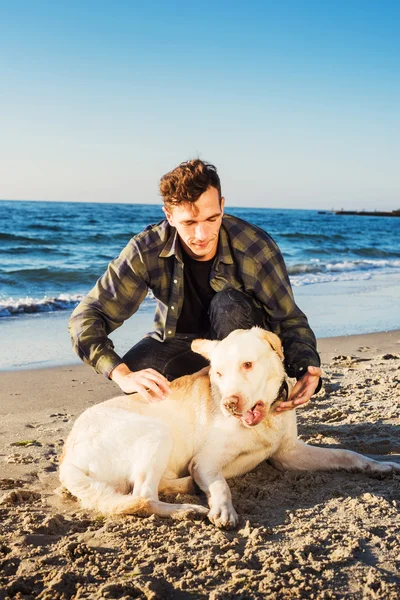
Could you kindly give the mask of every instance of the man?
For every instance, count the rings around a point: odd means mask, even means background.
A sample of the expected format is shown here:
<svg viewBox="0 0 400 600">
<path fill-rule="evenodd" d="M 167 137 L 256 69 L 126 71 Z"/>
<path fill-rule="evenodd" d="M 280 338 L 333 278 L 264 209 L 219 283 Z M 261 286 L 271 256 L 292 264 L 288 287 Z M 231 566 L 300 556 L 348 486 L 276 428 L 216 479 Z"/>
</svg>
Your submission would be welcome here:
<svg viewBox="0 0 400 600">
<path fill-rule="evenodd" d="M 305 316 L 295 304 L 285 265 L 278 247 L 266 232 L 240 219 L 224 214 L 224 200 L 216 167 L 196 159 L 183 163 L 162 177 L 160 187 L 166 219 L 133 237 L 117 259 L 111 262 L 106 272 L 73 312 L 69 326 L 74 347 L 80 358 L 117 383 L 125 393 L 139 392 L 150 401 L 163 399 L 168 392 L 169 382 L 179 376 L 197 371 L 208 364 L 205 359 L 190 350 L 191 341 L 197 337 L 222 339 L 235 329 L 259 325 L 278 334 L 283 344 L 287 372 L 298 379 L 289 399 L 278 406 L 277 412 L 291 409 L 308 401 L 320 385 L 320 361 L 316 349 L 316 340 Z M 139 342 L 122 358 L 118 356 L 108 335 L 136 312 L 150 288 L 157 301 L 153 332 Z"/>
</svg>

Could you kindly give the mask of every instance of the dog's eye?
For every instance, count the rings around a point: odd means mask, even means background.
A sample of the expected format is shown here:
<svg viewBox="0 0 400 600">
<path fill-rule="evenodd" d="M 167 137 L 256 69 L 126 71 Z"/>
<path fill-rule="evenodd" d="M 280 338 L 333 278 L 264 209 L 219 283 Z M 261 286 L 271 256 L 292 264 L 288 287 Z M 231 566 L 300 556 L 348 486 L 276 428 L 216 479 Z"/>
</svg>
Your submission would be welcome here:
<svg viewBox="0 0 400 600">
<path fill-rule="evenodd" d="M 252 368 L 253 364 L 252 362 L 244 362 L 243 364 L 243 368 L 246 370 L 248 370 Z"/>
</svg>

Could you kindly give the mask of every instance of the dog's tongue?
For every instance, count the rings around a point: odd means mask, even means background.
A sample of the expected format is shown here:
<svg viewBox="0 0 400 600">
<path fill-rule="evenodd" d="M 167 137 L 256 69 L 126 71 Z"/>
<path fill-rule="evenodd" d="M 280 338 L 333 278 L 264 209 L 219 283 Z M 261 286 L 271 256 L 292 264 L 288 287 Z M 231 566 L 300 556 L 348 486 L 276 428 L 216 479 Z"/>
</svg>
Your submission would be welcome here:
<svg viewBox="0 0 400 600">
<path fill-rule="evenodd" d="M 252 409 L 243 414 L 242 419 L 249 425 L 255 425 L 259 423 L 262 419 L 262 412 L 259 406 L 257 405 Z"/>
</svg>

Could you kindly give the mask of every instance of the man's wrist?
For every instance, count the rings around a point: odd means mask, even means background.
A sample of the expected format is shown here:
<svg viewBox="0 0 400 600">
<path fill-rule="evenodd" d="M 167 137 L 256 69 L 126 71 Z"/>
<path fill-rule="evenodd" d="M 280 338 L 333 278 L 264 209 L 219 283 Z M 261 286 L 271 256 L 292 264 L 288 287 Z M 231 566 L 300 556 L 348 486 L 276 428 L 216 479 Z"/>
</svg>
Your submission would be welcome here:
<svg viewBox="0 0 400 600">
<path fill-rule="evenodd" d="M 121 363 L 118 365 L 110 372 L 109 377 L 112 380 L 116 383 L 126 376 L 132 372 L 129 368 L 125 363 Z"/>
<path fill-rule="evenodd" d="M 308 366 L 315 366 L 317 367 L 317 365 L 309 365 L 307 366 L 302 366 L 297 368 L 295 374 L 297 381 L 303 377 L 308 371 Z M 322 384 L 322 378 L 320 377 L 316 388 L 313 394 L 314 395 L 315 395 L 321 390 Z M 320 368 L 319 364 L 318 368 Z"/>
<path fill-rule="evenodd" d="M 106 352 L 101 355 L 96 364 L 95 369 L 98 373 L 103 374 L 106 378 L 111 379 L 110 375 L 113 370 L 119 365 L 123 363 L 123 361 L 112 349 L 110 352 Z"/>
</svg>

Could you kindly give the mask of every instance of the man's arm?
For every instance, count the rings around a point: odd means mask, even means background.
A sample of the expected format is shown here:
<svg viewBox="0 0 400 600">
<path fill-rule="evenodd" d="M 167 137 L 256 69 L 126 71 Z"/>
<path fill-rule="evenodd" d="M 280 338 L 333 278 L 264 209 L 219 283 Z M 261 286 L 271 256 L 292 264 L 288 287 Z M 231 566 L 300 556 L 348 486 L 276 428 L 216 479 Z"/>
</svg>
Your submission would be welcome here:
<svg viewBox="0 0 400 600">
<path fill-rule="evenodd" d="M 150 402 L 164 399 L 168 393 L 170 384 L 165 377 L 153 369 L 148 369 L 132 372 L 115 351 L 114 346 L 108 335 L 135 313 L 147 294 L 149 277 L 136 243 L 132 240 L 116 259 L 110 263 L 106 272 L 98 281 L 95 286 L 74 310 L 69 321 L 69 329 L 74 349 L 82 360 L 93 367 L 96 371 L 115 381 L 125 393 L 138 392 Z"/>
<path fill-rule="evenodd" d="M 259 271 L 255 288 L 256 296 L 263 306 L 266 312 L 268 324 L 271 330 L 279 335 L 283 345 L 285 357 L 285 365 L 288 375 L 298 379 L 287 402 L 280 405 L 282 410 L 293 408 L 308 401 L 314 393 L 318 392 L 321 386 L 321 380 L 320 359 L 316 347 L 316 338 L 308 323 L 307 318 L 295 303 L 292 290 L 283 257 L 275 243 L 271 240 L 268 256 L 264 258 Z"/>
<path fill-rule="evenodd" d="M 73 312 L 69 321 L 69 329 L 74 350 L 83 361 L 93 367 L 97 372 L 109 377 L 112 371 L 122 363 L 122 358 L 114 351 L 114 346 L 108 335 L 122 325 L 124 321 L 135 313 L 146 296 L 148 288 L 148 274 L 136 246 L 135 242 L 131 241 L 116 259 L 110 263 L 106 272 L 98 281 L 94 287 Z"/>
</svg>

